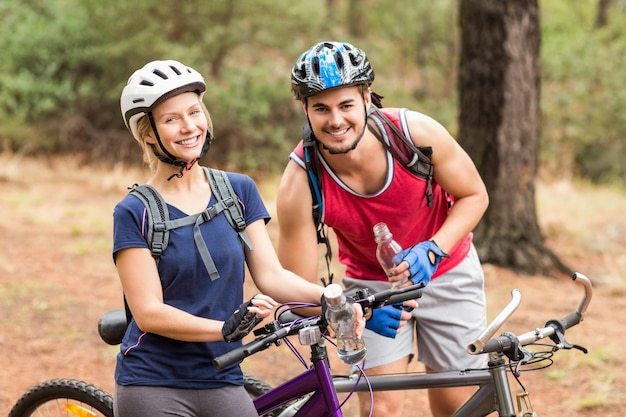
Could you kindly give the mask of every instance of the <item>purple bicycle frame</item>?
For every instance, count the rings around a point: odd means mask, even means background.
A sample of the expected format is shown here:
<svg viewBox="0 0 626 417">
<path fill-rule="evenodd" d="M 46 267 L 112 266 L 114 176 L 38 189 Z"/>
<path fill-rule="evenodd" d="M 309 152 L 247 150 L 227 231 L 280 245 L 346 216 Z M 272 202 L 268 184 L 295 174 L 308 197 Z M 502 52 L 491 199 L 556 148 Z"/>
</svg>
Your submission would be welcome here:
<svg viewBox="0 0 626 417">
<path fill-rule="evenodd" d="M 343 415 L 337 395 L 335 391 L 329 365 L 325 357 L 313 361 L 312 367 L 303 373 L 277 387 L 271 391 L 258 397 L 254 401 L 255 406 L 259 415 L 269 412 L 272 409 L 289 401 L 306 395 L 312 393 L 311 397 L 302 406 L 294 416 L 321 417 L 329 416 L 336 417 L 342 417 Z"/>
</svg>

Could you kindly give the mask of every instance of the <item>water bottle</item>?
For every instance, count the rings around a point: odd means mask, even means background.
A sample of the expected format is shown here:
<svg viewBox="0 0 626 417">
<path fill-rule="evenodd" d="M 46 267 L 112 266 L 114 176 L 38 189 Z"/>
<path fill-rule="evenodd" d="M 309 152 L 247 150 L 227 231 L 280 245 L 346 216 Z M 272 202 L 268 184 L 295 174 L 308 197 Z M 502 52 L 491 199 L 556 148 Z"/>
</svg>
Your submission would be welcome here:
<svg viewBox="0 0 626 417">
<path fill-rule="evenodd" d="M 342 287 L 337 284 L 331 284 L 324 288 L 324 296 L 327 302 L 326 319 L 336 336 L 338 353 L 339 358 L 345 363 L 351 365 L 360 363 L 365 357 L 367 352 L 365 344 L 363 340 L 356 337 L 355 332 L 355 315 L 351 304 L 347 303 Z"/>
<path fill-rule="evenodd" d="M 386 224 L 381 222 L 375 225 L 373 229 L 376 243 L 378 244 L 376 251 L 376 256 L 380 264 L 388 277 L 392 275 L 392 271 L 396 265 L 393 260 L 398 253 L 402 251 L 402 247 L 397 242 L 393 240 L 393 236 Z M 404 281 L 392 283 L 392 288 L 394 288 L 407 280 Z"/>
</svg>

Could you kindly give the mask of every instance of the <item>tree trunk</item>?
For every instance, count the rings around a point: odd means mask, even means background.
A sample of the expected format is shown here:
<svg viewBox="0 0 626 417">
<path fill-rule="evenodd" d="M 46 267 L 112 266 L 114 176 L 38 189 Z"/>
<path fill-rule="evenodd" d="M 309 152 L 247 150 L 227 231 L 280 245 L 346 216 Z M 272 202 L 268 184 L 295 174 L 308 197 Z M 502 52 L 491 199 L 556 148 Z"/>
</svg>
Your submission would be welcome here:
<svg viewBox="0 0 626 417">
<path fill-rule="evenodd" d="M 357 38 L 362 38 L 367 31 L 367 21 L 368 1 L 364 0 L 349 0 L 348 19 L 348 31 L 351 36 Z"/>
<path fill-rule="evenodd" d="M 595 23 L 594 26 L 595 29 L 599 29 L 607 25 L 608 21 L 608 10 L 611 4 L 611 0 L 599 0 L 598 5 Z"/>
<path fill-rule="evenodd" d="M 476 163 L 490 195 L 490 206 L 475 231 L 476 245 L 483 262 L 491 263 L 525 273 L 533 274 L 537 273 L 550 274 L 556 271 L 571 272 L 545 245 L 537 220 L 535 202 L 535 186 L 538 169 L 538 148 L 540 124 L 540 67 L 539 62 L 540 32 L 537 0 L 462 0 L 460 4 L 461 52 L 459 75 L 459 95 L 460 106 L 458 139 Z"/>
</svg>

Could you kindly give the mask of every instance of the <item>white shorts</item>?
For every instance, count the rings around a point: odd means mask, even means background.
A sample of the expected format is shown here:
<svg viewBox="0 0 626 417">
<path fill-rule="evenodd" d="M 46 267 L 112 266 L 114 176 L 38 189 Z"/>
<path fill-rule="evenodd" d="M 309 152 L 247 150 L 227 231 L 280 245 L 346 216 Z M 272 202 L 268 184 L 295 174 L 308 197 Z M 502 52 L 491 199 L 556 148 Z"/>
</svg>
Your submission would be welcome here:
<svg viewBox="0 0 626 417">
<path fill-rule="evenodd" d="M 467 257 L 452 270 L 430 282 L 422 291 L 422 297 L 418 300 L 419 308 L 413 310 L 413 317 L 401 330 L 395 339 L 385 337 L 366 329 L 363 335 L 368 351 L 364 366 L 367 369 L 395 362 L 407 356 L 414 357 L 414 334 L 417 334 L 418 360 L 434 371 L 456 370 L 470 368 L 483 368 L 486 364 L 486 355 L 470 355 L 467 351 L 467 345 L 475 340 L 486 326 L 486 303 L 484 289 L 484 274 L 473 244 Z M 389 283 L 380 281 L 367 281 L 351 279 L 346 277 L 343 281 L 347 293 L 352 294 L 360 288 L 367 287 L 372 294 L 389 288 Z"/>
</svg>

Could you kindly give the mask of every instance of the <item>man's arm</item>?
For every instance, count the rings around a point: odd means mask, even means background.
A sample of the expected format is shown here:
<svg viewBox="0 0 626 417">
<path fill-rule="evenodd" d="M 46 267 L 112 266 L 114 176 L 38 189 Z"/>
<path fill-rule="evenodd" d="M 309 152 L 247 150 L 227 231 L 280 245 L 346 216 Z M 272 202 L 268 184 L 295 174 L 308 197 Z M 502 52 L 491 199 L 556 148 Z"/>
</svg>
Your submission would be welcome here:
<svg viewBox="0 0 626 417">
<path fill-rule="evenodd" d="M 320 284 L 318 272 L 319 257 L 316 230 L 312 215 L 312 199 L 308 182 L 306 171 L 291 160 L 286 167 L 280 182 L 277 197 L 277 217 L 279 225 L 278 249 L 277 251 L 279 259 L 283 267 L 313 283 Z"/>
<path fill-rule="evenodd" d="M 447 192 L 455 197 L 455 202 L 446 221 L 432 238 L 443 251 L 447 253 L 465 236 L 475 228 L 488 206 L 488 195 L 484 184 L 473 162 L 469 156 L 443 126 L 431 118 L 420 113 L 414 112 L 407 112 L 409 126 L 413 140 L 419 146 L 431 146 L 433 150 L 432 161 L 434 168 L 434 180 Z"/>
</svg>

